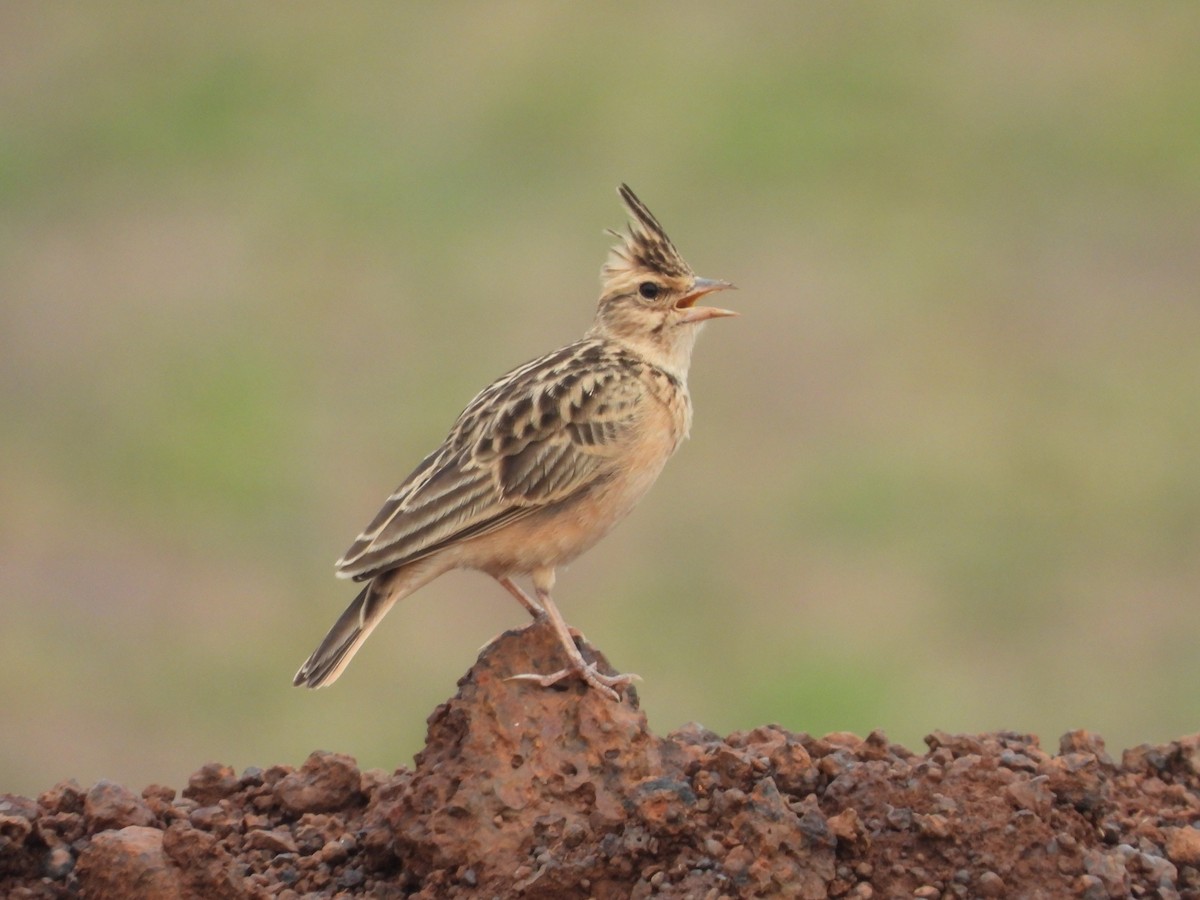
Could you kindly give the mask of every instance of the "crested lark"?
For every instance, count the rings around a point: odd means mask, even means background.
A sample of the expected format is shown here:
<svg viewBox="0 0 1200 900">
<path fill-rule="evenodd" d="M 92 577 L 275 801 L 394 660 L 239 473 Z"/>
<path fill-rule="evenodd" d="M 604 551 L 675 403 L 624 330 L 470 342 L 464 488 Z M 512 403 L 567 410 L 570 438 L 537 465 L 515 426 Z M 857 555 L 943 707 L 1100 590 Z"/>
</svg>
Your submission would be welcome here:
<svg viewBox="0 0 1200 900">
<path fill-rule="evenodd" d="M 582 339 L 510 371 L 479 393 L 462 412 L 447 437 L 390 496 L 376 517 L 337 563 L 337 576 L 368 582 L 294 677 L 294 684 L 316 688 L 334 682 L 392 605 L 450 569 L 471 568 L 490 574 L 536 618 L 547 616 L 562 645 L 568 664 L 553 675 L 516 675 L 548 687 L 573 673 L 614 700 L 635 675 L 606 676 L 585 662 L 551 596 L 556 568 L 589 549 L 639 502 L 690 430 L 692 410 L 686 381 L 693 345 L 702 322 L 735 312 L 696 305 L 701 296 L 733 285 L 696 276 L 651 213 L 626 185 L 618 190 L 633 220 L 628 235 L 609 232 L 619 239 L 602 269 L 602 288 L 594 322 Z M 529 597 L 512 578 L 530 575 L 537 599 Z"/>
</svg>

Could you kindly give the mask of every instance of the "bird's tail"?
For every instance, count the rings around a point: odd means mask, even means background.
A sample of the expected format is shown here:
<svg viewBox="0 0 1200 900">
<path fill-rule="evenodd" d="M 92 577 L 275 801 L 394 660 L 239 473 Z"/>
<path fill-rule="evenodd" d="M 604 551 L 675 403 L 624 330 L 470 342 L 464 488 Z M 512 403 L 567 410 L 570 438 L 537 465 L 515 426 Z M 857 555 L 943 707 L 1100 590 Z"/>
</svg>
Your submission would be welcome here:
<svg viewBox="0 0 1200 900">
<path fill-rule="evenodd" d="M 360 647 L 395 601 L 396 593 L 380 589 L 379 581 L 387 579 L 374 579 L 367 585 L 341 615 L 320 644 L 294 676 L 293 685 L 315 688 L 330 684 L 337 679 Z"/>
<path fill-rule="evenodd" d="M 316 688 L 332 684 L 342 673 L 362 644 L 372 632 L 395 602 L 417 589 L 438 573 L 432 567 L 419 563 L 388 572 L 372 579 L 341 615 L 317 648 L 300 668 L 293 679 L 293 685 Z"/>
</svg>

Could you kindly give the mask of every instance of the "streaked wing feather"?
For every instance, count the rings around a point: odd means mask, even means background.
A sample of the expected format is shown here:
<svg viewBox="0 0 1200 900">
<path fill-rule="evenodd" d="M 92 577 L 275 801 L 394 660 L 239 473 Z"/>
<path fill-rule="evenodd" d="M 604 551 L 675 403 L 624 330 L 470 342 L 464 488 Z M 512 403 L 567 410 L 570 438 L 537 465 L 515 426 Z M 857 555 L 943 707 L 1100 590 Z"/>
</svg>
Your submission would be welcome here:
<svg viewBox="0 0 1200 900">
<path fill-rule="evenodd" d="M 354 581 L 361 581 L 373 578 L 387 571 L 425 558 L 449 546 L 483 535 L 533 512 L 535 508 L 524 508 L 512 507 L 488 519 L 478 521 L 457 530 L 439 540 L 423 544 L 421 548 L 405 556 L 396 554 L 394 548 L 386 546 L 372 549 L 362 555 L 356 562 Z"/>
<path fill-rule="evenodd" d="M 624 439 L 638 418 L 643 395 L 637 382 L 641 362 L 592 340 L 585 340 L 518 368 L 488 387 L 463 411 L 443 446 L 428 457 L 390 497 L 374 520 L 338 563 L 339 574 L 361 580 L 485 533 L 588 488 L 613 473 Z"/>
<path fill-rule="evenodd" d="M 618 355 L 600 356 L 553 379 L 548 379 L 524 406 L 528 411 L 520 422 L 509 424 L 501 434 L 481 436 L 495 451 L 501 488 L 510 502 L 545 505 L 561 501 L 612 474 L 629 435 L 640 414 L 645 394 L 637 379 L 641 364 Z"/>
<path fill-rule="evenodd" d="M 431 476 L 417 482 L 407 481 L 393 493 L 376 519 L 380 524 L 360 536 L 338 563 L 339 573 L 359 580 L 426 556 L 455 540 L 477 535 L 489 523 L 501 524 L 497 521 L 507 511 L 499 496 L 493 474 L 486 468 L 473 463 L 466 453 L 446 454 Z"/>
<path fill-rule="evenodd" d="M 587 482 L 592 469 L 599 460 L 585 453 L 577 452 L 569 439 L 559 436 L 549 439 L 532 442 L 518 452 L 502 458 L 500 462 L 500 476 L 507 496 L 520 498 L 527 502 L 538 500 L 546 502 L 555 497 L 572 492 L 572 487 Z"/>
</svg>

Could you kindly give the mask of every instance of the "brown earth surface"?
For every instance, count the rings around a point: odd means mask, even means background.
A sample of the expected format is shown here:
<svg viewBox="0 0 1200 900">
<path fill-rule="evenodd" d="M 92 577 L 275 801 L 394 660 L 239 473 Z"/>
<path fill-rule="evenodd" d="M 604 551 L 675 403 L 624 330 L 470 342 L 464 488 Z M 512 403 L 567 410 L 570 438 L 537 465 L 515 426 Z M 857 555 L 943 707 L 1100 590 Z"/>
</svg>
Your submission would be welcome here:
<svg viewBox="0 0 1200 900">
<path fill-rule="evenodd" d="M 1100 738 L 1082 731 L 1063 736 L 1056 756 L 1022 734 L 930 735 L 923 754 L 889 743 L 882 734 L 811 737 L 769 725 L 723 738 L 694 724 L 661 738 L 649 732 L 633 689 L 617 704 L 573 679 L 549 689 L 504 679 L 515 672 L 553 672 L 559 658 L 549 630 L 532 626 L 494 641 L 460 683 L 458 695 L 432 712 L 427 743 L 412 769 L 361 771 L 349 756 L 315 751 L 299 769 L 280 765 L 242 772 L 214 763 L 198 770 L 181 793 L 155 784 L 138 793 L 106 781 L 86 789 L 65 780 L 34 799 L 0 794 L 0 898 L 334 898 L 644 898 L 798 897 L 803 898 L 1200 898 L 1200 735 L 1126 751 L 1119 763 L 1109 757 Z"/>
</svg>

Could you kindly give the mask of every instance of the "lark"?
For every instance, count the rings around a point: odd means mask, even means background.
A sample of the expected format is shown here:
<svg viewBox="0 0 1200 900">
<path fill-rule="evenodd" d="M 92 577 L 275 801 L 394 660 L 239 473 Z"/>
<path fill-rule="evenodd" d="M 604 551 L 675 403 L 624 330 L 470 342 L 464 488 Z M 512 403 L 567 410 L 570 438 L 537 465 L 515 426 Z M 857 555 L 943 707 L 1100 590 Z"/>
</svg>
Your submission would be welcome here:
<svg viewBox="0 0 1200 900">
<path fill-rule="evenodd" d="M 315 688 L 333 683 L 392 606 L 450 569 L 475 569 L 494 577 L 536 620 L 547 619 L 561 643 L 566 665 L 554 673 L 513 675 L 546 687 L 575 675 L 613 700 L 636 675 L 606 675 L 585 661 L 551 595 L 557 569 L 592 547 L 637 505 L 689 432 L 693 412 L 686 379 L 697 334 L 704 322 L 737 313 L 697 303 L 705 295 L 734 287 L 728 282 L 696 277 L 656 219 L 626 184 L 618 190 L 631 218 L 628 233 L 607 232 L 618 239 L 601 271 L 602 287 L 593 323 L 581 339 L 510 371 L 481 391 L 460 414 L 443 443 L 423 460 L 393 493 L 336 565 L 338 576 L 366 584 L 294 677 L 294 685 Z M 528 576 L 535 595 L 531 597 L 513 579 Z"/>
</svg>

